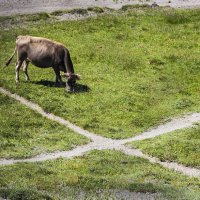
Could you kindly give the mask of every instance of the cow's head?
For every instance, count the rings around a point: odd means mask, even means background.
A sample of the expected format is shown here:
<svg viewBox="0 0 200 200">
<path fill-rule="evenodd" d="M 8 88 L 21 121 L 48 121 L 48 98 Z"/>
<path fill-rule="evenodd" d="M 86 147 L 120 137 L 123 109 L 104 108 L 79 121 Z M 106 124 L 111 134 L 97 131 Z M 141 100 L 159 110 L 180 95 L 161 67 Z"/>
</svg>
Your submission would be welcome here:
<svg viewBox="0 0 200 200">
<path fill-rule="evenodd" d="M 67 81 L 66 83 L 69 90 L 69 92 L 74 92 L 74 88 L 76 81 L 76 80 L 80 80 L 80 76 L 76 74 L 70 73 L 66 73 Z"/>
</svg>

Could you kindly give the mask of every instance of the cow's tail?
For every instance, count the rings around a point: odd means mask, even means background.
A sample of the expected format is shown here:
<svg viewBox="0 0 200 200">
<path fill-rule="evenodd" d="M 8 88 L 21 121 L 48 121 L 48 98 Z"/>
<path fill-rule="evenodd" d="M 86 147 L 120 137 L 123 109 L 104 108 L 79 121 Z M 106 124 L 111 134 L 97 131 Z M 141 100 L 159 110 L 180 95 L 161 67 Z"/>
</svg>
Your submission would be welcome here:
<svg viewBox="0 0 200 200">
<path fill-rule="evenodd" d="M 16 47 L 13 53 L 7 62 L 6 61 L 5 67 L 9 65 L 13 58 L 16 52 L 17 48 L 18 47 Z"/>
</svg>

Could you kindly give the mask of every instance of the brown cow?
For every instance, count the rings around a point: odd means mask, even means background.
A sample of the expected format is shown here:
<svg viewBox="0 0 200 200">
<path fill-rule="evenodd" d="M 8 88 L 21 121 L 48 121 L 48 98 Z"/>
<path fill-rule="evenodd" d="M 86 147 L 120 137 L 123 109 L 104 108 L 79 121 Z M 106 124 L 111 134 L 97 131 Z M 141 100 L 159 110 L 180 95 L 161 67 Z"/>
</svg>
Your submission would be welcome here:
<svg viewBox="0 0 200 200">
<path fill-rule="evenodd" d="M 79 76 L 75 74 L 74 73 L 73 63 L 72 63 L 68 49 L 62 44 L 45 38 L 28 36 L 18 36 L 16 40 L 16 47 L 12 55 L 8 61 L 7 60 L 6 65 L 7 67 L 10 63 L 16 52 L 17 52 L 16 75 L 16 82 L 19 82 L 19 72 L 20 68 L 24 63 L 23 69 L 25 76 L 26 81 L 30 80 L 27 71 L 28 66 L 29 62 L 30 62 L 36 66 L 42 68 L 46 68 L 51 67 L 53 68 L 56 75 L 56 83 L 62 83 L 60 72 L 62 70 L 67 78 L 66 86 L 69 90 L 71 92 L 75 91 L 74 90 L 74 86 L 76 82 L 79 78 Z"/>
</svg>

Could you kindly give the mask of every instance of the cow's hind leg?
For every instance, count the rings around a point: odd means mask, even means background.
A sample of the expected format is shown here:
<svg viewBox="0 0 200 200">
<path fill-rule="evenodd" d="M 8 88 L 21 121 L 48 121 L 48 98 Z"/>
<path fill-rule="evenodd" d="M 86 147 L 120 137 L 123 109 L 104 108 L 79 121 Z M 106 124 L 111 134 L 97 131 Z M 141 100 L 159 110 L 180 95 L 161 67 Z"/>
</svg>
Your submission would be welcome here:
<svg viewBox="0 0 200 200">
<path fill-rule="evenodd" d="M 23 64 L 24 64 L 23 68 L 24 76 L 25 74 L 25 79 L 26 81 L 30 81 L 30 77 L 29 79 L 27 68 L 28 70 L 29 61 L 25 60 Z"/>
<path fill-rule="evenodd" d="M 16 64 L 16 83 L 20 82 L 19 81 L 19 72 L 20 68 L 22 65 L 23 61 L 19 60 L 18 60 Z"/>
</svg>

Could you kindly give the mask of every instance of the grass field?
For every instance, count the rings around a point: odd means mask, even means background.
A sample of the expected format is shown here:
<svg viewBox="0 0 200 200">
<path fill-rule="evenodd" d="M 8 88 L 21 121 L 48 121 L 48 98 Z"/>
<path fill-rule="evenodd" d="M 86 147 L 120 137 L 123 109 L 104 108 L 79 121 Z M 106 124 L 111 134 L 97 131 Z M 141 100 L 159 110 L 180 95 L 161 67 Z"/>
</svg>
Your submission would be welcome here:
<svg viewBox="0 0 200 200">
<path fill-rule="evenodd" d="M 147 7 L 128 10 L 131 7 L 124 7 L 119 11 L 110 11 L 110 14 L 104 14 L 97 17 L 76 21 L 56 21 L 55 17 L 64 11 L 50 14 L 46 13 L 11 17 L 0 17 L 0 60 L 2 68 L 0 70 L 0 86 L 18 94 L 40 105 L 45 111 L 53 113 L 97 134 L 116 139 L 130 137 L 166 121 L 175 116 L 179 116 L 189 112 L 200 112 L 200 37 L 200 10 L 175 10 L 167 8 L 151 9 Z M 109 189 L 126 190 L 133 192 L 146 192 L 158 194 L 158 199 L 199 200 L 200 194 L 198 178 L 190 178 L 139 158 L 127 156 L 117 151 L 103 151 L 93 151 L 81 157 L 77 157 L 69 160 L 61 159 L 35 163 L 21 163 L 13 165 L 0 167 L 0 197 L 11 199 L 65 199 L 76 199 L 81 196 L 85 196 L 85 199 L 115 199 Z M 64 127 L 44 118 L 17 102 L 3 95 L 0 95 L 1 127 L 1 158 L 24 158 L 46 152 L 70 149 L 77 145 L 88 143 L 88 139 L 78 135 Z M 68 94 L 63 87 L 55 87 L 54 82 L 54 74 L 52 69 L 39 69 L 30 64 L 29 71 L 31 82 L 25 82 L 21 69 L 21 83 L 15 84 L 15 60 L 8 68 L 3 68 L 4 64 L 14 50 L 16 36 L 28 34 L 45 37 L 58 41 L 66 45 L 70 51 L 76 73 L 80 74 L 82 79 L 76 84 L 76 94 Z M 184 164 L 199 167 L 198 152 L 199 126 L 190 130 L 180 131 L 148 141 L 132 143 L 145 151 L 164 160 L 177 161 Z M 187 152 L 194 156 L 192 160 L 187 156 Z M 153 151 L 157 148 L 157 152 Z"/>
<path fill-rule="evenodd" d="M 161 160 L 175 161 L 179 163 L 183 164 L 187 166 L 192 166 L 198 168 L 200 168 L 200 125 L 190 129 L 181 130 L 165 135 L 160 136 L 153 139 L 150 139 L 142 141 L 133 142 L 132 145 L 133 146 L 141 149 L 146 153 L 155 157 L 157 157 Z"/>
<path fill-rule="evenodd" d="M 21 83 L 16 85 L 14 79 L 15 75 L 14 62 L 8 68 L 0 70 L 1 81 L 0 85 L 29 99 L 39 104 L 47 111 L 68 119 L 72 122 L 86 129 L 105 136 L 113 138 L 126 138 L 132 136 L 153 126 L 163 122 L 170 117 L 193 111 L 199 111 L 200 89 L 199 90 L 200 79 L 199 34 L 200 22 L 199 17 L 200 10 L 182 10 L 162 9 L 156 10 L 144 8 L 143 9 L 120 11 L 116 13 L 78 21 L 51 22 L 50 20 L 44 21 L 45 18 L 35 24 L 28 23 L 20 28 L 17 26 L 8 31 L 4 27 L 0 32 L 0 47 L 1 55 L 0 60 L 3 67 L 6 60 L 14 50 L 16 35 L 23 34 L 27 34 L 46 37 L 63 43 L 69 48 L 74 62 L 76 72 L 82 76 L 82 80 L 76 85 L 77 93 L 72 95 L 65 92 L 64 88 L 58 88 L 53 86 L 54 76 L 52 69 L 40 69 L 30 65 L 29 72 L 32 83 L 25 83 L 21 72 Z"/>
<path fill-rule="evenodd" d="M 64 199 L 64 197 L 68 199 L 78 199 L 81 192 L 86 194 L 88 198 L 84 199 L 109 199 L 109 195 L 104 192 L 113 189 L 121 190 L 126 189 L 130 191 L 141 192 L 158 193 L 161 199 L 195 199 L 197 200 L 200 194 L 199 188 L 199 180 L 194 178 L 190 178 L 171 171 L 154 164 L 151 164 L 147 161 L 143 159 L 127 156 L 117 151 L 103 151 L 93 151 L 82 157 L 78 157 L 70 160 L 60 159 L 53 161 L 47 161 L 40 163 L 31 164 L 26 163 L 16 164 L 12 166 L 0 167 L 0 180 L 2 189 L 0 189 L 0 196 L 11 197 L 16 200 L 28 195 L 29 199 L 34 199 L 34 196 L 43 194 L 47 197 L 54 199 Z M 101 198 L 98 196 L 98 192 L 103 191 L 106 195 Z"/>
<path fill-rule="evenodd" d="M 0 95 L 0 114 L 1 127 L 0 134 L 0 158 L 24 158 L 31 157 L 38 154 L 50 152 L 54 152 L 60 150 L 68 150 L 73 148 L 78 145 L 84 144 L 90 141 L 88 139 L 75 133 L 65 127 L 54 122 L 46 119 L 33 111 L 32 111 L 19 103 L 1 94 Z"/>
</svg>

